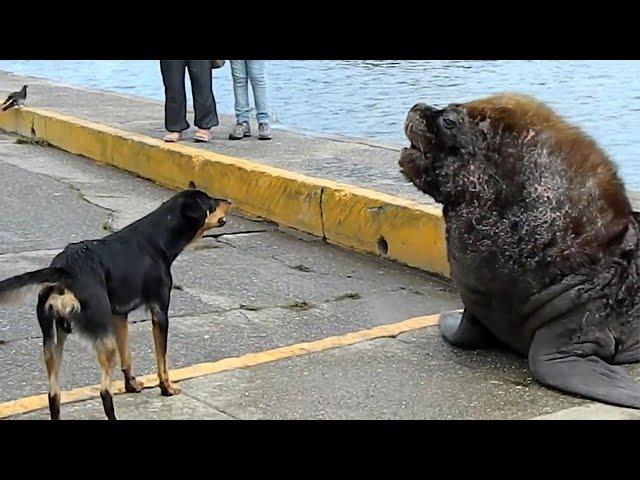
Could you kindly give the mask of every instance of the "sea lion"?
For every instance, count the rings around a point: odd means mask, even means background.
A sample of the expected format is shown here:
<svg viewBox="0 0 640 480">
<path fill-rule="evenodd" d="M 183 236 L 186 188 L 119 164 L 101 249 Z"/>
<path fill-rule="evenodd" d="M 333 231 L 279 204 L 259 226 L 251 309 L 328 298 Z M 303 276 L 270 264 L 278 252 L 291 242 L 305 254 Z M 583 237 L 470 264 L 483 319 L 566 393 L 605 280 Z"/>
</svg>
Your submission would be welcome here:
<svg viewBox="0 0 640 480">
<path fill-rule="evenodd" d="M 621 365 L 640 362 L 640 214 L 633 211 L 614 164 L 590 137 L 533 98 L 515 94 L 503 94 L 465 103 L 452 104 L 440 109 L 420 103 L 410 109 L 403 128 L 412 145 L 402 150 L 399 163 L 402 174 L 422 191 L 443 205 L 450 272 L 465 307 L 462 314 L 447 314 L 441 319 L 440 330 L 447 342 L 463 348 L 483 348 L 500 344 L 527 357 L 532 376 L 544 385 L 582 397 L 626 407 L 640 408 L 640 386 Z"/>
</svg>

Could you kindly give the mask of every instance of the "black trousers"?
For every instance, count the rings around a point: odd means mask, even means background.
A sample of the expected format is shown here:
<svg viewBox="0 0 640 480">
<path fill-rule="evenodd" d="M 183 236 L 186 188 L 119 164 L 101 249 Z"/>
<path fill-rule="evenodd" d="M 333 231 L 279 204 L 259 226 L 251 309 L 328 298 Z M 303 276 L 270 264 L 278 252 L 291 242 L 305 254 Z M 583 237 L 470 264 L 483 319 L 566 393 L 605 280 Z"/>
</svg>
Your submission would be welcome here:
<svg viewBox="0 0 640 480">
<path fill-rule="evenodd" d="M 188 129 L 189 125 L 186 116 L 185 70 L 188 69 L 192 90 L 195 114 L 194 123 L 199 129 L 209 129 L 219 124 L 216 103 L 212 88 L 212 73 L 210 60 L 161 60 L 161 70 L 165 91 L 165 129 L 170 132 L 181 132 Z"/>
</svg>

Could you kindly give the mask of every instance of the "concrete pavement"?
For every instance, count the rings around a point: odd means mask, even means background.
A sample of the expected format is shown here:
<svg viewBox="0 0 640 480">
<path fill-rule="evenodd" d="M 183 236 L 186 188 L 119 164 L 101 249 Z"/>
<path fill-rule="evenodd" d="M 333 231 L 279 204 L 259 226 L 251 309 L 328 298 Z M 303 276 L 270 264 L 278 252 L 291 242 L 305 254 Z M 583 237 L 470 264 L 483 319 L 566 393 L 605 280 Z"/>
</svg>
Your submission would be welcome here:
<svg viewBox="0 0 640 480">
<path fill-rule="evenodd" d="M 135 395 L 116 395 L 115 410 L 121 419 L 520 419 L 552 414 L 560 418 L 640 418 L 638 412 L 603 406 L 545 389 L 532 381 L 523 360 L 502 352 L 464 352 L 447 346 L 434 325 L 402 333 L 272 361 L 267 358 L 251 367 L 231 369 L 182 381 L 183 395 L 166 399 L 154 388 Z M 323 241 L 265 223 L 234 216 L 224 229 L 229 235 L 216 240 L 205 240 L 179 258 L 173 269 L 176 286 L 170 314 L 169 366 L 174 369 L 202 364 L 297 344 L 318 341 L 416 317 L 461 307 L 453 287 L 420 271 L 327 245 Z M 17 137 L 0 134 L 0 278 L 44 266 L 67 242 L 104 235 L 112 228 L 119 228 L 150 211 L 173 192 L 125 173 L 52 148 L 16 143 Z M 34 299 L 21 308 L 0 308 L 0 411 L 10 401 L 46 392 L 47 385 Z M 67 342 L 61 375 L 63 391 L 99 383 L 98 365 L 89 347 L 73 337 Z M 155 375 L 151 327 L 147 314 L 143 311 L 131 315 L 134 371 L 139 375 Z M 62 416 L 69 419 L 103 419 L 101 401 L 92 399 L 63 405 Z M 47 408 L 9 417 L 13 419 L 47 419 Z M 233 234 L 251 229 L 260 233 Z M 640 379 L 640 369 L 633 368 L 635 377 Z"/>
</svg>

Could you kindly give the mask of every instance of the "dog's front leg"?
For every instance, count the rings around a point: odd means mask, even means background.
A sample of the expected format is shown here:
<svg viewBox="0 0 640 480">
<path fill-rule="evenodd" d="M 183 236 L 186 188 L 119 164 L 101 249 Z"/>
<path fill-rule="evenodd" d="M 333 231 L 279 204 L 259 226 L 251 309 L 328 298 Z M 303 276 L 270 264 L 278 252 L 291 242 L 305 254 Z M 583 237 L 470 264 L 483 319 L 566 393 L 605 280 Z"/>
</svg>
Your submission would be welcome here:
<svg viewBox="0 0 640 480">
<path fill-rule="evenodd" d="M 180 393 L 180 388 L 171 384 L 168 373 L 166 355 L 167 351 L 168 329 L 168 307 L 163 308 L 157 307 L 151 308 L 154 340 L 157 365 L 157 369 L 160 389 L 163 396 L 172 396 Z"/>
</svg>

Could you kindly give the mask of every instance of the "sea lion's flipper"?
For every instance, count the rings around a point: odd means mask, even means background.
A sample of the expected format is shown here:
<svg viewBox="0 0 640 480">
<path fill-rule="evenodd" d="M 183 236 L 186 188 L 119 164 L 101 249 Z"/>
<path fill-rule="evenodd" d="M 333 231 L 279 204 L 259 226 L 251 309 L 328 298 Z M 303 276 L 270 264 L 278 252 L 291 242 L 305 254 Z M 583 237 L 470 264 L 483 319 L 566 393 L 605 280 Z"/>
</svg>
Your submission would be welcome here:
<svg viewBox="0 0 640 480">
<path fill-rule="evenodd" d="M 570 393 L 605 403 L 626 407 L 640 409 L 640 384 L 633 379 L 624 367 L 609 364 L 591 352 L 584 352 L 590 350 L 583 346 L 579 349 L 566 342 L 558 328 L 553 323 L 541 328 L 536 332 L 531 345 L 529 355 L 529 365 L 534 378 L 542 384 Z"/>
<path fill-rule="evenodd" d="M 463 313 L 455 312 L 448 312 L 441 314 L 439 323 L 441 332 L 446 341 L 460 348 L 475 349 L 489 348 L 498 344 L 497 340 L 489 330 L 483 325 L 465 309 Z"/>
<path fill-rule="evenodd" d="M 640 341 L 616 353 L 612 363 L 617 365 L 639 363 L 640 361 Z"/>
</svg>

